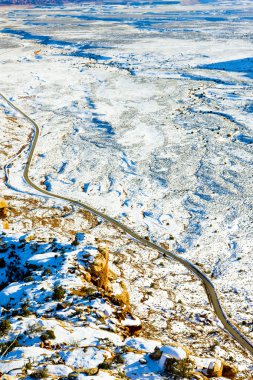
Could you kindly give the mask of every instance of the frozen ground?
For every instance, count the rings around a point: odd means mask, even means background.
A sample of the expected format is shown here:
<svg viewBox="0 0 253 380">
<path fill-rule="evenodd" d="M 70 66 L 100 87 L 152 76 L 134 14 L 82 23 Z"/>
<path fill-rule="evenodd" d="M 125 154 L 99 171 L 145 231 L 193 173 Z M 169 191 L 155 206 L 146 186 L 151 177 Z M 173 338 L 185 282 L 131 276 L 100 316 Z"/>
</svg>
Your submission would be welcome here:
<svg viewBox="0 0 253 380">
<path fill-rule="evenodd" d="M 34 181 L 52 191 L 79 199 L 123 222 L 154 241 L 164 244 L 199 265 L 212 279 L 218 290 L 225 309 L 242 330 L 252 339 L 252 240 L 252 145 L 253 141 L 252 104 L 253 65 L 252 60 L 252 1 L 207 1 L 155 2 L 148 1 L 141 3 L 133 2 L 127 5 L 118 2 L 90 3 L 62 7 L 27 9 L 1 8 L 0 13 L 1 28 L 0 49 L 1 77 L 1 91 L 41 125 L 41 132 L 36 157 L 31 173 Z M 176 264 L 149 260 L 156 257 L 122 237 L 122 241 L 110 239 L 116 253 L 115 268 L 128 282 L 131 298 L 140 316 L 146 320 L 145 332 L 151 331 L 154 338 L 162 335 L 191 344 L 198 352 L 209 351 L 216 339 L 222 346 L 225 341 L 223 333 L 219 332 L 205 295 L 198 282 Z M 20 118 L 15 123 L 12 118 L 17 116 L 1 101 L 1 118 L 6 139 L 0 153 L 4 163 L 27 143 L 31 130 L 30 126 Z M 5 196 L 14 196 L 13 188 L 25 192 L 29 190 L 22 180 L 22 168 L 26 151 L 9 166 L 9 183 L 13 189 L 1 188 Z M 226 355 L 225 351 L 231 351 L 241 365 L 248 367 L 247 357 L 229 340 L 228 346 L 216 348 L 219 355 Z M 106 238 L 108 234 L 119 236 L 119 232 L 102 227 L 99 233 Z M 197 330 L 193 328 L 194 323 L 203 324 L 196 339 Z"/>
</svg>

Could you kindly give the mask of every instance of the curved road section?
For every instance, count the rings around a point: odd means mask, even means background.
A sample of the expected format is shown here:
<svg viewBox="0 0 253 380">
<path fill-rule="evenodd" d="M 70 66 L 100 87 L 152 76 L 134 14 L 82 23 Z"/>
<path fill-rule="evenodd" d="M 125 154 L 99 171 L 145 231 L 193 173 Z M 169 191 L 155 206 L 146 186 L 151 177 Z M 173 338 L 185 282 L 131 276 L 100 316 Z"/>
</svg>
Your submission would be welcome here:
<svg viewBox="0 0 253 380">
<path fill-rule="evenodd" d="M 227 332 L 246 350 L 253 355 L 253 344 L 229 321 L 219 301 L 217 293 L 213 284 L 210 279 L 193 264 L 187 260 L 175 254 L 152 242 L 148 241 L 120 222 L 88 205 L 77 200 L 74 200 L 45 190 L 34 183 L 29 176 L 29 172 L 40 131 L 38 124 L 10 101 L 2 94 L 0 93 L 1 98 L 11 107 L 29 121 L 34 128 L 34 135 L 29 152 L 28 158 L 25 167 L 23 174 L 25 181 L 34 189 L 47 196 L 66 201 L 75 205 L 83 208 L 100 217 L 104 220 L 123 230 L 126 233 L 132 238 L 138 242 L 163 254 L 164 258 L 171 259 L 180 263 L 200 279 L 204 286 L 210 303 L 213 307 L 214 311 Z"/>
</svg>

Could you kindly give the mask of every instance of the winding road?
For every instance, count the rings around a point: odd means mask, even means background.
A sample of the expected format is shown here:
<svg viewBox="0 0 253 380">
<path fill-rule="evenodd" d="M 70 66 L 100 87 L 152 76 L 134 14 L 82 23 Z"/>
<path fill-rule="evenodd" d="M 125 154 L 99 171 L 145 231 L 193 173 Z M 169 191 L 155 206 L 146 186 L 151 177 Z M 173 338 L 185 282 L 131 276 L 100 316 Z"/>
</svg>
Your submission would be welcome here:
<svg viewBox="0 0 253 380">
<path fill-rule="evenodd" d="M 214 286 L 210 279 L 193 264 L 186 259 L 179 256 L 152 242 L 147 240 L 139 235 L 122 223 L 88 205 L 77 200 L 74 200 L 64 196 L 53 193 L 41 188 L 32 181 L 29 176 L 29 171 L 33 158 L 40 131 L 39 125 L 24 112 L 10 101 L 4 95 L 0 93 L 0 96 L 6 103 L 30 122 L 34 128 L 34 136 L 32 140 L 27 160 L 23 174 L 26 183 L 39 192 L 47 196 L 66 201 L 75 205 L 83 208 L 124 231 L 127 234 L 136 241 L 161 253 L 162 253 L 164 258 L 174 260 L 181 264 L 194 274 L 194 275 L 200 279 L 204 286 L 210 303 L 212 305 L 217 317 L 218 317 L 224 328 L 246 351 L 253 355 L 253 345 L 228 319 L 220 304 L 218 296 Z"/>
</svg>

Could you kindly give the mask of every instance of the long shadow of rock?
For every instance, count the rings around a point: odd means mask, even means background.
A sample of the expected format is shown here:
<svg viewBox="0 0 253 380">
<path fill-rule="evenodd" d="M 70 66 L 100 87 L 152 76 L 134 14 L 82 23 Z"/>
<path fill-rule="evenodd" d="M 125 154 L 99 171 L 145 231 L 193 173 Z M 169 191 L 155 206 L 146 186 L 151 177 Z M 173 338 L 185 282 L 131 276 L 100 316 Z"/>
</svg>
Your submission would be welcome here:
<svg viewBox="0 0 253 380">
<path fill-rule="evenodd" d="M 59 242 L 55 239 L 48 243 L 31 240 L 31 236 L 27 235 L 19 237 L 10 235 L 0 234 L 0 291 L 1 305 L 9 308 L 15 306 L 31 296 L 33 292 L 37 287 L 40 282 L 46 279 L 48 283 L 59 282 L 62 277 L 62 273 L 66 274 L 63 270 L 70 254 L 77 250 L 77 246 L 73 244 L 64 244 Z M 41 301 L 47 296 L 48 291 L 44 289 L 44 296 Z M 36 297 L 39 302 L 41 290 Z"/>
</svg>

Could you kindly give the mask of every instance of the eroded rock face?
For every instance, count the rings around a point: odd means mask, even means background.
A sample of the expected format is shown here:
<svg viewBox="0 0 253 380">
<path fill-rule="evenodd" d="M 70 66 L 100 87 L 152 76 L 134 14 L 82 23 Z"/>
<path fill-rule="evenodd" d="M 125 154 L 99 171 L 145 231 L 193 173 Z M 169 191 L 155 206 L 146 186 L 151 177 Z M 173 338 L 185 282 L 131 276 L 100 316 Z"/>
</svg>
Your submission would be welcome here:
<svg viewBox="0 0 253 380">
<path fill-rule="evenodd" d="M 0 220 L 2 220 L 2 224 L 3 228 L 7 229 L 8 228 L 7 213 L 8 208 L 8 204 L 7 200 L 3 199 L 5 198 L 0 198 Z"/>
<path fill-rule="evenodd" d="M 0 198 L 0 209 L 3 209 L 8 208 L 8 203 L 4 198 Z"/>
<path fill-rule="evenodd" d="M 89 282 L 89 281 L 95 286 L 104 290 L 106 296 L 118 307 L 118 317 L 121 321 L 122 326 L 124 326 L 126 330 L 127 335 L 135 335 L 139 334 L 142 328 L 141 321 L 132 314 L 130 303 L 130 297 L 127 288 L 125 284 L 122 280 L 118 279 L 117 275 L 109 269 L 109 251 L 107 246 L 98 246 L 98 254 L 94 258 L 93 262 L 91 262 L 90 266 L 87 270 L 83 271 L 84 279 Z"/>
<path fill-rule="evenodd" d="M 90 282 L 97 287 L 105 291 L 105 295 L 111 299 L 115 305 L 120 306 L 122 319 L 125 319 L 127 314 L 131 312 L 130 303 L 130 299 L 128 291 L 126 286 L 123 281 L 118 279 L 117 275 L 109 269 L 109 251 L 107 246 L 98 246 L 98 254 L 94 255 L 91 261 L 88 256 L 89 265 L 81 268 L 82 273 L 84 278 L 87 282 Z"/>
<path fill-rule="evenodd" d="M 117 282 L 115 281 L 112 285 L 112 298 L 115 303 L 120 306 L 124 306 L 125 313 L 125 317 L 127 312 L 130 312 L 130 299 L 128 291 L 126 286 L 124 282 L 123 281 Z"/>
<path fill-rule="evenodd" d="M 108 263 L 109 261 L 109 251 L 107 246 L 103 247 L 99 247 L 99 255 L 97 255 L 93 263 L 92 263 L 90 268 L 91 280 L 93 284 L 107 291 L 109 290 L 110 286 L 108 277 L 109 273 Z"/>
</svg>

